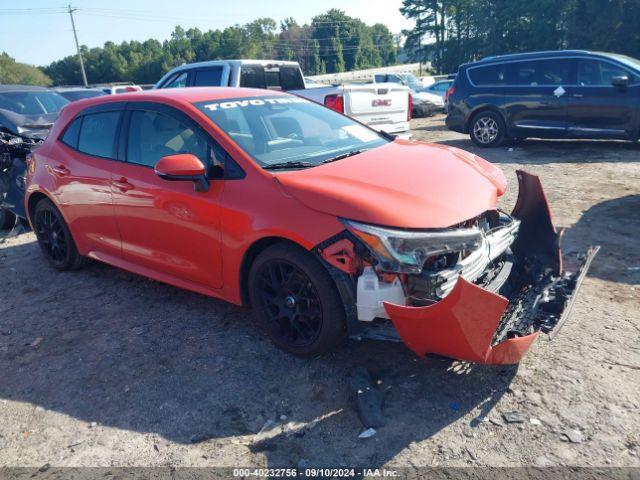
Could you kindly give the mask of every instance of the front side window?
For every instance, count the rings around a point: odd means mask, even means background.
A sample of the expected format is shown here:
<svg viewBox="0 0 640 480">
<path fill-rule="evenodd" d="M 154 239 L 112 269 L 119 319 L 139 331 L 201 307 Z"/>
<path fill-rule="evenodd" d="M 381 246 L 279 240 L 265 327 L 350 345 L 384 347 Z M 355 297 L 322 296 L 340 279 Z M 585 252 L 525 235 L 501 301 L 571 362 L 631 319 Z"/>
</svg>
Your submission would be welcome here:
<svg viewBox="0 0 640 480">
<path fill-rule="evenodd" d="M 577 79 L 578 85 L 585 86 L 611 86 L 611 82 L 614 77 L 625 76 L 629 77 L 630 84 L 633 82 L 632 75 L 622 68 L 608 62 L 590 59 L 578 59 Z"/>
<path fill-rule="evenodd" d="M 195 70 L 194 75 L 193 86 L 221 86 L 222 67 L 214 67 L 216 68 L 201 69 Z"/>
<path fill-rule="evenodd" d="M 505 65 L 492 65 L 488 66 L 471 68 L 468 70 L 470 78 L 474 85 L 483 86 L 488 86 L 503 85 L 505 82 Z"/>
<path fill-rule="evenodd" d="M 191 153 L 198 157 L 203 163 L 207 164 L 208 145 L 205 139 L 182 122 L 172 116 L 154 111 L 134 110 L 131 114 L 127 146 L 127 161 L 135 164 L 152 167 L 164 156 L 180 153 Z"/>
<path fill-rule="evenodd" d="M 187 83 L 188 72 L 185 71 L 178 74 L 174 77 L 166 84 L 161 88 L 181 88 L 186 87 Z"/>
<path fill-rule="evenodd" d="M 104 112 L 84 115 L 82 120 L 82 124 L 80 130 L 77 149 L 85 154 L 107 158 L 115 158 L 115 141 L 118 122 L 120 115 L 119 111 Z"/>
<path fill-rule="evenodd" d="M 290 164 L 298 168 L 312 167 L 346 154 L 351 154 L 385 145 L 388 141 L 376 132 L 348 118 L 318 104 L 295 96 L 264 96 L 242 98 L 220 101 L 197 102 L 196 106 L 238 145 L 261 166 L 266 169 L 277 168 Z"/>
</svg>

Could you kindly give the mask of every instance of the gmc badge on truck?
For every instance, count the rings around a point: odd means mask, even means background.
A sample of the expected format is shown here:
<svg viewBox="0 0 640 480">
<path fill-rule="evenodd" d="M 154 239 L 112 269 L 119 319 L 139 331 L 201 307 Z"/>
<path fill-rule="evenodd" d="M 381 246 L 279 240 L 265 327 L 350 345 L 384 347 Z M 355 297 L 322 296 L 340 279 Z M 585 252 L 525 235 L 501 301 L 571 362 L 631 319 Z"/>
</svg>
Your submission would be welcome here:
<svg viewBox="0 0 640 480">
<path fill-rule="evenodd" d="M 373 99 L 372 102 L 372 107 L 376 107 L 391 106 L 392 102 L 391 99 Z"/>
</svg>

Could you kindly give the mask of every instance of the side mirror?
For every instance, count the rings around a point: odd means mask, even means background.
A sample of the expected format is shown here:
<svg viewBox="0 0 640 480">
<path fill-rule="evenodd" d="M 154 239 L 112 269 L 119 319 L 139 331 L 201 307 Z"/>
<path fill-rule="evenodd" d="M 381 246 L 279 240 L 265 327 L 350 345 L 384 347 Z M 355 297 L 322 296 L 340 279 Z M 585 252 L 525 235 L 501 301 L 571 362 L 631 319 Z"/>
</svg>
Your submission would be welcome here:
<svg viewBox="0 0 640 480">
<path fill-rule="evenodd" d="M 184 154 L 177 154 L 165 156 L 159 160 L 155 167 L 155 172 L 161 179 L 172 181 L 190 181 L 194 182 L 196 192 L 206 192 L 209 188 L 209 182 L 206 176 L 206 169 L 202 163 L 194 154 Z"/>
<path fill-rule="evenodd" d="M 625 88 L 629 85 L 629 80 L 628 76 L 616 76 L 611 79 L 611 82 L 613 86 L 620 88 Z"/>
</svg>

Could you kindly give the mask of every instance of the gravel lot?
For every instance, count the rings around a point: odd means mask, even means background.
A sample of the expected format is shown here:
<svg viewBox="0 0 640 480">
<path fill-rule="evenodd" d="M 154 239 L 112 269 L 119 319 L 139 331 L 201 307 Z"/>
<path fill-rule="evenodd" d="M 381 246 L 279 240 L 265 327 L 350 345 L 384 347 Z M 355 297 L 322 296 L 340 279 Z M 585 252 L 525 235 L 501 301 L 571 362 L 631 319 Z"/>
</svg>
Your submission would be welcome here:
<svg viewBox="0 0 640 480">
<path fill-rule="evenodd" d="M 640 466 L 640 145 L 617 142 L 528 141 L 476 153 L 503 167 L 511 185 L 503 206 L 512 207 L 517 188 L 514 170 L 523 168 L 542 177 L 557 225 L 567 227 L 563 247 L 569 251 L 595 244 L 602 245 L 575 305 L 572 317 L 552 343 L 542 338 L 518 367 L 487 367 L 437 359 L 418 359 L 402 345 L 372 342 L 352 343 L 327 356 L 306 361 L 281 353 L 254 330 L 248 312 L 225 303 L 180 290 L 96 263 L 72 273 L 57 273 L 46 265 L 30 232 L 0 243 L 0 466 L 238 466 L 357 465 L 399 467 L 491 465 L 495 466 L 554 465 Z M 383 411 L 388 424 L 370 439 L 357 439 L 362 427 L 348 397 L 348 375 L 355 366 L 366 366 L 382 380 L 387 392 Z M 466 136 L 446 131 L 442 116 L 413 121 L 414 137 L 476 151 Z M 524 423 L 505 423 L 503 413 L 522 412 Z"/>
</svg>

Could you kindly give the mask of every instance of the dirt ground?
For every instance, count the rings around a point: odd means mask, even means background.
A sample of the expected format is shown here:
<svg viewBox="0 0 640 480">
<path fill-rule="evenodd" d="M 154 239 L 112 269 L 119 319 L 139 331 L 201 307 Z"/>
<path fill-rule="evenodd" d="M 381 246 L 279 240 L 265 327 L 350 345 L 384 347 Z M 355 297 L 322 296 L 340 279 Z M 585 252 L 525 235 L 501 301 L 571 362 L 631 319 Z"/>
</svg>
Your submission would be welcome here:
<svg viewBox="0 0 640 480">
<path fill-rule="evenodd" d="M 541 176 L 558 226 L 568 227 L 563 244 L 567 252 L 598 244 L 602 246 L 574 307 L 573 316 L 553 342 L 541 338 L 518 367 L 486 367 L 439 359 L 418 359 L 401 344 L 353 341 L 329 355 L 310 360 L 296 359 L 272 347 L 252 326 L 248 312 L 225 303 L 180 290 L 94 262 L 73 273 L 57 273 L 46 265 L 30 232 L 0 243 L 0 466 L 289 466 L 366 466 L 370 467 L 571 465 L 590 466 L 640 466 L 640 145 L 617 142 L 529 141 L 479 152 L 465 136 L 446 131 L 442 116 L 413 121 L 414 137 L 474 151 L 503 168 L 511 185 L 503 206 L 511 208 L 517 189 L 514 170 L 522 168 Z M 371 439 L 358 439 L 362 427 L 347 395 L 349 374 L 355 366 L 366 366 L 382 380 L 387 392 L 383 410 L 387 423 Z M 524 423 L 505 423 L 504 413 L 521 412 Z"/>
</svg>

